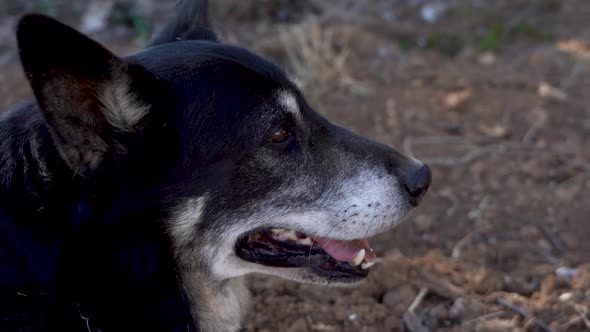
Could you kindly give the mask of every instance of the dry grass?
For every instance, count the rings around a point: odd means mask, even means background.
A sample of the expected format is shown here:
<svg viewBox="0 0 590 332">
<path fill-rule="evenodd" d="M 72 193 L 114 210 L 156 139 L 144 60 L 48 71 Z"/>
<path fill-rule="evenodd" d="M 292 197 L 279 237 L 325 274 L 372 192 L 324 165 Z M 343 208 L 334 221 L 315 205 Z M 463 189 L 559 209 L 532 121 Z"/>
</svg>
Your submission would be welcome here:
<svg viewBox="0 0 590 332">
<path fill-rule="evenodd" d="M 293 73 L 301 82 L 305 90 L 311 98 L 316 97 L 332 89 L 343 88 L 353 93 L 362 94 L 367 94 L 370 89 L 353 77 L 348 63 L 350 46 L 345 39 L 341 39 L 336 28 L 325 27 L 315 20 L 308 20 L 296 25 L 292 25 L 282 28 L 280 34 L 280 41 L 287 58 L 287 65 L 292 69 Z"/>
</svg>

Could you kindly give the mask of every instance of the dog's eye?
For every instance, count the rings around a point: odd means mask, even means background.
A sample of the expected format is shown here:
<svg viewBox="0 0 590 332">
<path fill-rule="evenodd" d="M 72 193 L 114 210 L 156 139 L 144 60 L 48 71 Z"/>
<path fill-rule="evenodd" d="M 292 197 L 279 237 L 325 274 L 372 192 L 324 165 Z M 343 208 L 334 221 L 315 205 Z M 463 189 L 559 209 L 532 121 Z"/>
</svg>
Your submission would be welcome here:
<svg viewBox="0 0 590 332">
<path fill-rule="evenodd" d="M 285 126 L 282 126 L 273 133 L 270 139 L 270 142 L 273 143 L 278 144 L 286 142 L 292 135 L 293 134 L 291 130 Z"/>
</svg>

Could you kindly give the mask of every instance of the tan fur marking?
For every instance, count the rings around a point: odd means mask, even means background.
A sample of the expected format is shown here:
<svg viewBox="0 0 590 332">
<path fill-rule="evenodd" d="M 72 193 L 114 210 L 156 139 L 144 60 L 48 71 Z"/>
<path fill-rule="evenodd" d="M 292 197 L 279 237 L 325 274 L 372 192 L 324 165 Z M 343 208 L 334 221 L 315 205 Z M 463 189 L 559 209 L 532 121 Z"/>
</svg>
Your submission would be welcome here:
<svg viewBox="0 0 590 332">
<path fill-rule="evenodd" d="M 130 78 L 123 73 L 119 73 L 112 82 L 106 83 L 98 97 L 102 105 L 102 110 L 110 124 L 117 129 L 121 131 L 131 132 L 135 131 L 136 127 L 142 119 L 150 110 L 150 106 L 139 102 L 136 97 L 130 89 Z"/>
<path fill-rule="evenodd" d="M 300 109 L 299 108 L 296 97 L 291 93 L 286 91 L 281 91 L 279 94 L 279 101 L 282 106 L 284 106 L 287 111 L 291 113 L 296 117 L 294 118 L 300 119 L 301 117 Z"/>
<path fill-rule="evenodd" d="M 240 330 L 244 317 L 244 310 L 248 304 L 250 295 L 241 278 L 234 278 L 223 280 L 213 280 L 214 276 L 206 275 L 202 272 L 206 267 L 199 263 L 199 258 L 210 255 L 204 252 L 204 244 L 194 244 L 196 227 L 201 221 L 203 212 L 205 208 L 207 195 L 190 199 L 181 205 L 168 225 L 168 232 L 172 238 L 177 262 L 183 267 L 182 282 L 191 302 L 192 307 L 191 312 L 201 331 L 208 332 L 226 331 L 231 332 Z"/>
<path fill-rule="evenodd" d="M 250 294 L 244 283 L 243 278 L 235 278 L 219 282 L 209 283 L 198 274 L 193 274 L 187 273 L 183 278 L 185 288 L 192 301 L 200 301 L 192 303 L 192 313 L 199 325 L 202 332 L 214 332 L 223 331 L 231 332 L 238 331 L 241 327 L 244 320 L 245 310 L 249 305 L 250 299 Z"/>
</svg>

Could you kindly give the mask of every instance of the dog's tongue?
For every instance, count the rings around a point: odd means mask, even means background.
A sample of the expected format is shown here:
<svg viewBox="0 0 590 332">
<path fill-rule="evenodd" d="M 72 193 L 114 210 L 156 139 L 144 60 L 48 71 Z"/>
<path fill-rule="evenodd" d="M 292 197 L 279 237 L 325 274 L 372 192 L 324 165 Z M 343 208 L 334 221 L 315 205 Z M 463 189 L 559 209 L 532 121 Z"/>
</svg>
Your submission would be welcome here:
<svg viewBox="0 0 590 332">
<path fill-rule="evenodd" d="M 315 240 L 322 248 L 326 253 L 336 260 L 346 262 L 350 262 L 354 260 L 362 249 L 365 249 L 364 262 L 375 262 L 375 255 L 369 244 L 368 239 L 363 239 L 347 241 L 330 239 L 328 238 L 316 237 Z"/>
</svg>

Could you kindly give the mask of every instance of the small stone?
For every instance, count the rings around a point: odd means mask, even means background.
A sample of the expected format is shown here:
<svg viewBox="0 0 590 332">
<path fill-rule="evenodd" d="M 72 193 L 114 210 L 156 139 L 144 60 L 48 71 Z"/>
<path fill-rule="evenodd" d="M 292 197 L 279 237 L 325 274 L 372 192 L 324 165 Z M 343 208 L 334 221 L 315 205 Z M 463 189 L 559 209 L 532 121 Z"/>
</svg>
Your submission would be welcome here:
<svg viewBox="0 0 590 332">
<path fill-rule="evenodd" d="M 494 64 L 496 61 L 496 55 L 490 52 L 485 52 L 479 56 L 478 60 L 480 64 L 488 66 Z"/>
<path fill-rule="evenodd" d="M 440 321 L 447 319 L 449 316 L 449 311 L 446 307 L 445 305 L 441 304 L 434 307 L 429 310 L 430 315 Z"/>
<path fill-rule="evenodd" d="M 489 270 L 484 268 L 481 268 L 473 272 L 472 280 L 474 289 L 479 293 L 485 294 L 490 292 L 496 289 L 501 289 L 503 286 L 503 277 L 493 270 Z"/>
<path fill-rule="evenodd" d="M 81 22 L 80 30 L 85 33 L 95 33 L 101 31 L 106 28 L 108 23 L 108 19 L 114 7 L 114 1 L 110 0 L 104 0 L 106 1 L 91 2 L 87 11 L 83 16 Z"/>
<path fill-rule="evenodd" d="M 472 98 L 473 92 L 469 89 L 463 89 L 451 92 L 446 95 L 444 101 L 444 105 L 447 110 L 453 110 L 458 108 L 463 105 Z"/>
<path fill-rule="evenodd" d="M 485 134 L 493 138 L 501 138 L 506 137 L 510 134 L 509 133 L 508 127 L 499 124 L 491 125 L 483 124 L 480 126 L 480 130 Z"/>
<path fill-rule="evenodd" d="M 411 286 L 407 285 L 403 285 L 398 288 L 388 291 L 383 297 L 383 302 L 385 305 L 393 307 L 397 305 L 402 305 L 406 308 L 409 306 L 416 296 L 416 292 Z"/>
<path fill-rule="evenodd" d="M 421 17 L 424 21 L 431 24 L 437 22 L 440 17 L 448 11 L 449 5 L 445 3 L 430 3 L 423 6 L 420 11 Z"/>
<path fill-rule="evenodd" d="M 560 237 L 563 242 L 565 243 L 568 248 L 573 249 L 577 248 L 579 246 L 579 242 L 577 237 L 572 233 L 562 233 Z"/>
<path fill-rule="evenodd" d="M 520 230 L 520 234 L 524 239 L 529 240 L 533 240 L 538 238 L 542 235 L 538 227 L 531 225 L 524 225 Z"/>
<path fill-rule="evenodd" d="M 401 331 L 404 329 L 402 321 L 397 317 L 393 316 L 389 316 L 385 321 L 385 329 L 388 331 Z"/>
<path fill-rule="evenodd" d="M 497 319 L 483 320 L 476 325 L 475 331 L 478 332 L 515 332 L 519 330 L 513 321 L 504 320 L 495 318 Z"/>
<path fill-rule="evenodd" d="M 381 331 L 376 328 L 371 326 L 367 326 L 369 327 L 363 327 L 362 332 L 379 332 Z"/>
<path fill-rule="evenodd" d="M 565 279 L 569 279 L 573 278 L 577 275 L 578 271 L 578 269 L 574 268 L 562 267 L 560 267 L 556 269 L 556 275 L 560 277 Z"/>
<path fill-rule="evenodd" d="M 286 331 L 289 332 L 309 332 L 309 328 L 308 328 L 306 320 L 304 318 L 300 318 L 294 322 Z"/>
<path fill-rule="evenodd" d="M 452 319 L 456 320 L 460 319 L 463 315 L 465 311 L 465 299 L 463 298 L 457 298 L 454 302 L 449 311 L 449 315 Z"/>
<path fill-rule="evenodd" d="M 415 217 L 415 225 L 417 226 L 418 230 L 423 232 L 425 231 L 429 231 L 432 229 L 434 222 L 433 218 L 429 215 L 423 214 L 421 214 Z"/>
<path fill-rule="evenodd" d="M 565 292 L 567 293 L 563 293 L 559 296 L 559 300 L 563 302 L 567 302 L 570 301 L 575 298 L 575 293 L 571 292 Z"/>
<path fill-rule="evenodd" d="M 418 79 L 413 79 L 415 80 L 411 80 L 410 83 L 411 87 L 415 88 L 419 88 L 423 87 L 424 83 L 422 80 Z"/>
<path fill-rule="evenodd" d="M 563 101 L 567 100 L 568 98 L 567 94 L 563 91 L 557 88 L 552 86 L 545 82 L 541 82 L 539 85 L 538 90 L 538 94 L 542 97 L 548 99 L 552 99 L 556 100 Z"/>
</svg>

